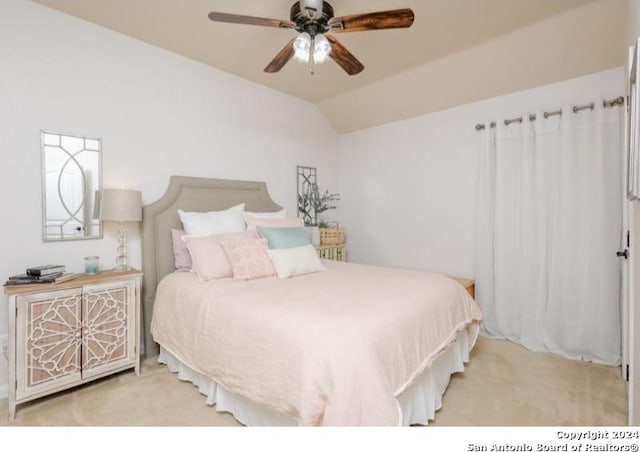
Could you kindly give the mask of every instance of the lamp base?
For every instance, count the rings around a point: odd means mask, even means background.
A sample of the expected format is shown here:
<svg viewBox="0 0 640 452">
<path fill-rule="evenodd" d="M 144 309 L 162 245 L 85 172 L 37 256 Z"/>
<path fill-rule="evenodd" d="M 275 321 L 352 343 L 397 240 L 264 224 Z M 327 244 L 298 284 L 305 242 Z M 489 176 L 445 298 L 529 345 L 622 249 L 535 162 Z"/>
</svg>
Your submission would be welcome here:
<svg viewBox="0 0 640 452">
<path fill-rule="evenodd" d="M 126 272 L 132 270 L 132 267 L 127 265 L 116 265 L 113 269 L 114 272 Z"/>
<path fill-rule="evenodd" d="M 126 241 L 125 224 L 120 221 L 118 229 L 118 239 L 119 245 L 117 249 L 118 253 L 118 257 L 116 259 L 116 265 L 113 269 L 113 271 L 118 272 L 124 272 L 128 271 L 132 269 L 132 267 L 128 265 L 128 259 L 126 253 Z"/>
</svg>

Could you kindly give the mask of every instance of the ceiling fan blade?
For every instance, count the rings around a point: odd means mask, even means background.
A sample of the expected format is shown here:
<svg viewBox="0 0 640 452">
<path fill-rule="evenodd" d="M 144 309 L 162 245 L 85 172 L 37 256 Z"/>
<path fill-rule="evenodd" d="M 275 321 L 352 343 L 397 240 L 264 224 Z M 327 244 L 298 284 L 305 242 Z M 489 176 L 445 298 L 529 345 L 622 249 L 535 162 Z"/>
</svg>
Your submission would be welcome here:
<svg viewBox="0 0 640 452">
<path fill-rule="evenodd" d="M 286 20 L 273 19 L 249 16 L 232 14 L 219 12 L 210 12 L 208 15 L 209 19 L 216 22 L 234 23 L 252 25 L 264 26 L 280 28 L 286 28 L 295 29 L 296 27 L 296 23 Z"/>
<path fill-rule="evenodd" d="M 350 75 L 354 75 L 359 73 L 364 69 L 364 65 L 352 54 L 332 35 L 325 35 L 331 45 L 332 51 L 331 49 L 330 57 Z"/>
<path fill-rule="evenodd" d="M 339 17 L 335 17 L 330 20 L 328 24 L 332 31 L 339 32 L 350 32 L 410 27 L 413 24 L 415 16 L 411 9 L 402 9 L 376 12 Z"/>
<path fill-rule="evenodd" d="M 285 46 L 264 69 L 265 72 L 272 73 L 278 72 L 294 55 L 294 50 L 293 46 L 295 39 L 294 37 L 290 42 L 285 45 Z"/>
</svg>

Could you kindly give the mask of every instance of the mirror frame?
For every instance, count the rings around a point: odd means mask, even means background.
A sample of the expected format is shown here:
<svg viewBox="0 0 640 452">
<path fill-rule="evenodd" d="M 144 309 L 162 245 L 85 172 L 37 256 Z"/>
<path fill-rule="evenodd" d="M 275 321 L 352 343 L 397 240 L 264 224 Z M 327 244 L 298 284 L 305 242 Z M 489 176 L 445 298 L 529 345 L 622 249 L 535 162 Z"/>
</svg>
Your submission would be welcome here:
<svg viewBox="0 0 640 452">
<path fill-rule="evenodd" d="M 79 135 L 42 129 L 40 130 L 41 152 L 41 163 L 42 207 L 42 238 L 43 242 L 59 242 L 85 240 L 97 240 L 103 238 L 103 226 L 102 221 L 98 220 L 98 234 L 90 236 L 77 236 L 54 238 L 48 237 L 46 231 L 47 217 L 47 195 L 45 145 L 44 134 L 57 135 L 61 137 L 65 137 L 94 140 L 98 142 L 98 179 L 97 192 L 100 193 L 103 187 L 102 181 L 103 179 L 102 174 L 103 170 L 102 159 L 102 140 L 98 137 Z M 94 213 L 97 200 L 94 199 Z"/>
</svg>

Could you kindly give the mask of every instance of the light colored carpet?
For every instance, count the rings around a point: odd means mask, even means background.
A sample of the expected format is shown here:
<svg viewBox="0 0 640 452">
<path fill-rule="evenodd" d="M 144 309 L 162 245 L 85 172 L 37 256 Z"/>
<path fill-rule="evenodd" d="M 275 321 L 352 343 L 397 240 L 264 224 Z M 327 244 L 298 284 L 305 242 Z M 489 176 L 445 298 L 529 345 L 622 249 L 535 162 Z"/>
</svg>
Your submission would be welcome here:
<svg viewBox="0 0 640 452">
<path fill-rule="evenodd" d="M 464 373 L 453 376 L 444 398 L 442 408 L 431 425 L 442 426 L 602 426 L 627 424 L 626 387 L 620 376 L 620 368 L 603 366 L 529 351 L 518 345 L 505 341 L 480 337 L 471 355 L 471 359 Z M 166 367 L 151 360 L 143 362 L 142 374 L 137 378 L 133 372 L 127 372 L 19 406 L 15 421 L 8 421 L 6 398 L 0 401 L 0 425 L 25 426 L 230 426 L 239 425 L 231 415 L 220 413 L 205 404 L 205 399 L 191 383 L 179 381 Z"/>
</svg>

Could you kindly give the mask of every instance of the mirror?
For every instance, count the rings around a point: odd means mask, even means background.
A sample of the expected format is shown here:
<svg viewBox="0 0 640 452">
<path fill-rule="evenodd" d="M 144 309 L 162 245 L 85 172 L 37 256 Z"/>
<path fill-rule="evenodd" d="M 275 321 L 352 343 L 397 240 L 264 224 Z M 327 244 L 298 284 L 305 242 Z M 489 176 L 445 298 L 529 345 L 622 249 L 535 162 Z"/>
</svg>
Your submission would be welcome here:
<svg viewBox="0 0 640 452">
<path fill-rule="evenodd" d="M 76 136 L 41 130 L 42 157 L 43 221 L 43 238 L 44 242 L 53 241 L 91 239 L 103 238 L 100 220 L 94 217 L 95 195 L 102 187 L 101 170 L 101 142 L 99 138 Z"/>
<path fill-rule="evenodd" d="M 297 194 L 298 216 L 303 219 L 305 225 L 315 225 L 315 216 L 311 202 L 310 194 L 316 189 L 317 191 L 317 168 L 311 167 L 297 166 Z"/>
</svg>

